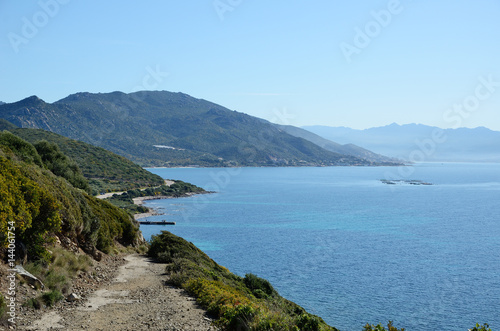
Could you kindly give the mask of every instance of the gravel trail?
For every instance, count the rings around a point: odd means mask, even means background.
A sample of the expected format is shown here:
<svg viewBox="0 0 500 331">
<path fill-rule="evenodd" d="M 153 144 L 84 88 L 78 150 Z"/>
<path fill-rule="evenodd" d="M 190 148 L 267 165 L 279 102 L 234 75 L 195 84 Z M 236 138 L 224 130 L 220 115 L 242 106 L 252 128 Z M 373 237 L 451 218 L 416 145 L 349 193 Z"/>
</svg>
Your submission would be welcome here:
<svg viewBox="0 0 500 331">
<path fill-rule="evenodd" d="M 46 312 L 28 325 L 22 326 L 18 325 L 18 330 L 35 330 L 39 331 L 52 330 L 135 330 L 180 330 L 199 331 L 217 330 L 212 325 L 211 321 L 206 315 L 205 311 L 198 306 L 194 298 L 189 297 L 182 289 L 177 289 L 164 284 L 168 277 L 164 275 L 165 265 L 153 262 L 147 257 L 134 254 L 125 257 L 126 263 L 119 267 L 115 277 L 112 281 L 97 288 L 78 304 L 67 306 L 63 305 Z"/>
</svg>

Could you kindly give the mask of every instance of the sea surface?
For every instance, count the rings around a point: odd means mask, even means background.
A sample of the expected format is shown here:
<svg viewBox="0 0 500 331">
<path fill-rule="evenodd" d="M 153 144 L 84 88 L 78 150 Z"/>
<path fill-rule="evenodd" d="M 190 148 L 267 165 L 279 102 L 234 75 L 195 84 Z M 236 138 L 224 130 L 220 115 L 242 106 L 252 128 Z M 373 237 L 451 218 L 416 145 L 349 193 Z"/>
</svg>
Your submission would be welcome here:
<svg viewBox="0 0 500 331">
<path fill-rule="evenodd" d="M 377 324 L 393 320 L 395 326 L 409 330 L 466 330 L 478 323 L 488 323 L 493 330 L 500 330 L 500 164 L 444 163 L 424 163 L 407 167 L 317 167 L 295 168 L 205 168 L 147 169 L 167 179 L 178 179 L 193 183 L 217 193 L 186 198 L 147 201 L 147 206 L 157 208 L 166 214 L 148 219 L 175 221 L 176 226 L 140 226 L 146 239 L 164 229 L 191 241 L 216 261 L 241 276 L 252 273 L 269 280 L 281 295 L 297 303 L 341 330 L 361 330 L 366 323 Z M 380 179 L 422 180 L 434 185 L 412 185 L 401 181 L 392 186 L 384 183 Z"/>
</svg>

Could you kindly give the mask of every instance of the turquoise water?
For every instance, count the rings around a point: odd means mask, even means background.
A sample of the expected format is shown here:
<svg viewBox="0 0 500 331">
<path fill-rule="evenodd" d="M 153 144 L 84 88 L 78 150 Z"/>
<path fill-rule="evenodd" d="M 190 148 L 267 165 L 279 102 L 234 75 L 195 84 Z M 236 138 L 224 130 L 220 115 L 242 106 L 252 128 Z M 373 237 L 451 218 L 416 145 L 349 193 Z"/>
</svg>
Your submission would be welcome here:
<svg viewBox="0 0 500 331">
<path fill-rule="evenodd" d="M 476 324 L 487 322 L 495 331 L 500 329 L 500 164 L 453 164 L 429 163 L 406 168 L 372 167 L 200 169 L 148 169 L 164 177 L 188 181 L 218 193 L 187 198 L 149 201 L 148 206 L 158 208 L 167 215 L 149 218 L 178 222 L 175 226 L 141 226 L 145 238 L 166 229 L 194 243 L 219 263 L 240 275 L 250 272 L 270 280 L 281 295 L 301 305 L 309 311 L 322 317 L 330 324 L 342 330 L 361 330 L 364 324 L 394 321 L 396 326 L 414 330 L 466 330 Z M 389 185 L 379 182 L 384 179 L 416 179 L 435 184 L 431 186 Z"/>
</svg>

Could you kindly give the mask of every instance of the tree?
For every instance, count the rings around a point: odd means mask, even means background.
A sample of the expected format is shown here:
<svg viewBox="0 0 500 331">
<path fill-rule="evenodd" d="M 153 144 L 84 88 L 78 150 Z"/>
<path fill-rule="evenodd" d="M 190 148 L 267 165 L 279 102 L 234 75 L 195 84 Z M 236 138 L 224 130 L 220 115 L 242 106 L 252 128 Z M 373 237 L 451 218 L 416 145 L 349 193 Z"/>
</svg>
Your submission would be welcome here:
<svg viewBox="0 0 500 331">
<path fill-rule="evenodd" d="M 87 180 L 78 166 L 76 162 L 61 152 L 58 146 L 45 140 L 43 140 L 33 144 L 39 154 L 44 165 L 56 175 L 64 178 L 70 182 L 74 187 L 82 189 L 89 193 L 90 193 L 90 188 Z"/>
<path fill-rule="evenodd" d="M 44 246 L 46 239 L 46 235 L 50 232 L 56 232 L 60 230 L 61 220 L 59 213 L 60 205 L 54 197 L 46 190 L 41 187 L 34 181 L 23 175 L 20 169 L 9 160 L 4 157 L 0 157 L 0 243 L 4 248 L 8 243 L 9 232 L 15 232 L 15 237 L 26 245 L 31 258 L 35 258 L 42 257 L 46 252 Z"/>
</svg>

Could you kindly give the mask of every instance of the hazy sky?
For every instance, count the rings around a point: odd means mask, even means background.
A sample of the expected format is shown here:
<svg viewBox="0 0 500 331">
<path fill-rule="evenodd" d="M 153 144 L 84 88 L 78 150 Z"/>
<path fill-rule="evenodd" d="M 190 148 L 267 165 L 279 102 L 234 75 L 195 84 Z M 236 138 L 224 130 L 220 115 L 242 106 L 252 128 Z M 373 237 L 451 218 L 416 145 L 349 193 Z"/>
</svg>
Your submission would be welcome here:
<svg viewBox="0 0 500 331">
<path fill-rule="evenodd" d="M 50 103 L 76 92 L 129 92 L 143 89 L 177 91 L 218 103 L 226 107 L 283 124 L 344 126 L 364 128 L 389 124 L 419 123 L 441 127 L 484 126 L 500 131 L 500 0 L 403 0 L 399 1 L 295 0 L 168 0 L 146 1 L 46 0 L 34 1 L 0 0 L 0 101 L 13 102 L 34 94 Z"/>
</svg>

